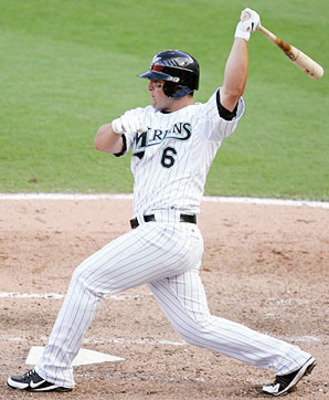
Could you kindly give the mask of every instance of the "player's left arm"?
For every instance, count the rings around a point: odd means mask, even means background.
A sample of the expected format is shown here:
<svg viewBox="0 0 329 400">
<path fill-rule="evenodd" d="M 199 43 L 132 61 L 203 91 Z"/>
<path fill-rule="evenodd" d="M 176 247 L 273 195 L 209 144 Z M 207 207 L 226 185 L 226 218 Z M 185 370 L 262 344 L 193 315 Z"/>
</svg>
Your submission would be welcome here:
<svg viewBox="0 0 329 400">
<path fill-rule="evenodd" d="M 141 107 L 137 109 L 128 111 L 119 118 L 114 119 L 111 123 L 103 125 L 98 129 L 95 139 L 95 149 L 108 153 L 112 153 L 118 156 L 123 155 L 132 143 L 133 139 L 137 132 L 143 132 L 147 131 L 147 127 L 140 114 Z"/>
<path fill-rule="evenodd" d="M 244 40 L 237 37 L 234 41 L 230 54 L 226 63 L 224 77 L 224 82 L 220 90 L 220 103 L 225 109 L 231 112 L 234 110 L 240 97 L 241 97 L 245 90 L 247 80 L 249 60 L 248 51 L 248 43 Z"/>
<path fill-rule="evenodd" d="M 103 125 L 98 129 L 95 139 L 94 143 L 96 149 L 103 152 L 117 154 L 123 152 L 124 143 L 124 139 L 122 135 L 115 132 L 113 128 L 111 123 Z"/>
<path fill-rule="evenodd" d="M 244 93 L 247 81 L 249 64 L 248 42 L 251 36 L 251 33 L 256 30 L 260 23 L 260 17 L 255 11 L 248 9 L 242 11 L 243 14 L 246 10 L 251 17 L 245 21 L 240 21 L 237 25 L 235 33 L 235 39 L 225 66 L 224 81 L 220 91 L 220 103 L 225 109 L 231 112 L 235 109 L 239 99 L 242 95 Z"/>
</svg>

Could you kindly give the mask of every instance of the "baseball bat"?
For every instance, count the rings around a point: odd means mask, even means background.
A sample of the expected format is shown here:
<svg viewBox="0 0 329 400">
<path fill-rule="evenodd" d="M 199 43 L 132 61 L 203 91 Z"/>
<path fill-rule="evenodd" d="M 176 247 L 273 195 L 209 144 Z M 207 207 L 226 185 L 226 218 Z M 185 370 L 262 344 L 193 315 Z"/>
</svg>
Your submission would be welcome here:
<svg viewBox="0 0 329 400">
<path fill-rule="evenodd" d="M 316 80 L 321 78 L 324 74 L 324 70 L 321 65 L 320 65 L 307 55 L 297 48 L 283 41 L 278 37 L 263 26 L 261 24 L 258 29 L 261 33 L 280 48 L 292 62 L 310 77 Z"/>
<path fill-rule="evenodd" d="M 309 76 L 314 79 L 319 79 L 324 75 L 324 70 L 321 65 L 320 65 L 300 50 L 293 46 L 283 41 L 278 37 L 263 26 L 259 24 L 258 30 L 266 37 L 280 48 L 294 64 L 298 67 Z M 241 16 L 241 21 L 244 21 L 250 18 L 250 13 L 245 9 Z"/>
</svg>

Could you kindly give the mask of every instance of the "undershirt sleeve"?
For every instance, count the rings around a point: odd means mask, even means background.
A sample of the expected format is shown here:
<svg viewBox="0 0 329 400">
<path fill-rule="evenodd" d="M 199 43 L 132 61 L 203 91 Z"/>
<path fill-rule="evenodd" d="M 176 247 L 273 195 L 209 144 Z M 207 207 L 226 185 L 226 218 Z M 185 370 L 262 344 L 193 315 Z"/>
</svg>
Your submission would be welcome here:
<svg viewBox="0 0 329 400">
<path fill-rule="evenodd" d="M 123 148 L 121 152 L 119 153 L 118 153 L 113 154 L 117 157 L 123 156 L 126 153 L 127 149 L 127 142 L 126 138 L 124 134 L 121 135 L 123 136 L 121 136 L 123 140 Z"/>
<path fill-rule="evenodd" d="M 236 115 L 238 104 L 238 102 L 233 111 L 230 111 L 223 107 L 220 101 L 220 90 L 218 90 L 217 93 L 216 98 L 218 111 L 220 116 L 224 119 L 229 121 L 233 119 Z"/>
</svg>

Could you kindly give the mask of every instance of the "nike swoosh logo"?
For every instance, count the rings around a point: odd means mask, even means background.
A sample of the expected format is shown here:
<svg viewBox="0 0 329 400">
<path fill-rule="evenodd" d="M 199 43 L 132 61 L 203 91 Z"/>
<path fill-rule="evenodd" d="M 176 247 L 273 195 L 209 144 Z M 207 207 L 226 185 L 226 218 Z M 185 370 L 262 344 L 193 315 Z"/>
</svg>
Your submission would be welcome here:
<svg viewBox="0 0 329 400">
<path fill-rule="evenodd" d="M 278 384 L 274 386 L 274 390 L 273 393 L 278 393 L 280 388 L 280 384 L 278 382 Z"/>
<path fill-rule="evenodd" d="M 34 389 L 40 386 L 47 381 L 45 380 L 43 380 L 35 383 L 32 381 L 30 382 L 30 386 L 33 390 Z"/>
</svg>

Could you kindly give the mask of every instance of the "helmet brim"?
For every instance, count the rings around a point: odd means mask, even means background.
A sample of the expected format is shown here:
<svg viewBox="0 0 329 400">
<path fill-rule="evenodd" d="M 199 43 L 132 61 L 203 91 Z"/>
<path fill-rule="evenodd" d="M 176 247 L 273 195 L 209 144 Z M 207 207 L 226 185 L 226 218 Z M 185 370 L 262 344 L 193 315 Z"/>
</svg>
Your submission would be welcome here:
<svg viewBox="0 0 329 400">
<path fill-rule="evenodd" d="M 147 79 L 151 80 L 160 81 L 160 80 L 174 82 L 179 82 L 180 79 L 177 77 L 173 77 L 165 73 L 157 71 L 150 70 L 148 71 L 138 75 L 138 77 Z"/>
</svg>

